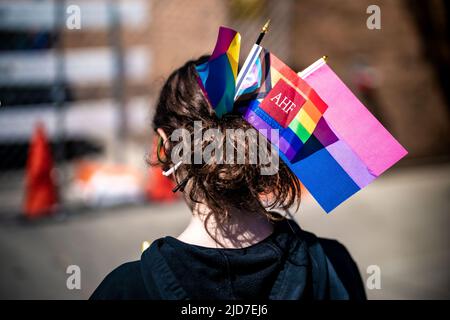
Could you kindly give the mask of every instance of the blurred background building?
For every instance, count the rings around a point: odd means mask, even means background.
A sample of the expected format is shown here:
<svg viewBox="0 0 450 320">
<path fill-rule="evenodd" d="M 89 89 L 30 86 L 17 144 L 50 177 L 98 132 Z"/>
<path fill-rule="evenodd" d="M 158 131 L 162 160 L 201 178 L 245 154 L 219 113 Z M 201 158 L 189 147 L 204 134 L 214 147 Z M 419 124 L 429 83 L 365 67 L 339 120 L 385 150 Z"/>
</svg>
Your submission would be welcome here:
<svg viewBox="0 0 450 320">
<path fill-rule="evenodd" d="M 449 219 L 449 76 L 450 72 L 449 29 L 449 4 L 443 0 L 422 1 L 278 0 L 191 0 L 2 0 L 0 4 L 0 217 L 0 255 L 9 262 L 0 267 L 0 298 L 87 298 L 108 270 L 120 262 L 139 257 L 139 246 L 142 241 L 181 231 L 189 213 L 180 204 L 162 205 L 150 200 L 147 191 L 154 178 L 143 160 L 152 147 L 151 113 L 159 91 L 166 77 L 184 62 L 212 52 L 220 24 L 233 27 L 242 34 L 241 62 L 245 57 L 267 18 L 272 18 L 271 30 L 264 40 L 264 45 L 294 69 L 300 71 L 323 55 L 329 55 L 329 63 L 344 81 L 409 152 L 408 156 L 386 175 L 345 204 L 328 219 L 307 196 L 299 220 L 321 235 L 340 238 L 353 251 L 363 273 L 369 264 L 379 264 L 387 275 L 387 289 L 369 293 L 370 298 L 450 298 L 449 256 L 447 252 Z M 55 165 L 54 174 L 59 196 L 56 215 L 36 222 L 23 222 L 26 167 L 31 138 L 38 123 L 44 124 Z M 86 276 L 82 291 L 69 291 L 65 286 L 65 267 L 70 264 L 80 265 Z M 366 25 L 368 5 L 377 4 L 381 10 L 381 30 L 369 30 Z M 400 243 L 397 251 L 385 256 L 379 238 Z M 79 8 L 81 28 L 70 28 L 70 21 Z M 34 274 L 31 258 L 39 260 L 37 266 L 45 270 L 39 279 Z M 433 240 L 425 247 L 413 245 L 420 237 L 429 237 Z M 385 226 L 407 223 L 406 229 Z M 426 257 L 418 254 L 425 251 L 436 253 Z M 408 266 L 422 263 L 419 271 Z M 349 223 L 355 232 L 348 233 Z M 410 252 L 402 259 L 401 253 Z"/>
</svg>

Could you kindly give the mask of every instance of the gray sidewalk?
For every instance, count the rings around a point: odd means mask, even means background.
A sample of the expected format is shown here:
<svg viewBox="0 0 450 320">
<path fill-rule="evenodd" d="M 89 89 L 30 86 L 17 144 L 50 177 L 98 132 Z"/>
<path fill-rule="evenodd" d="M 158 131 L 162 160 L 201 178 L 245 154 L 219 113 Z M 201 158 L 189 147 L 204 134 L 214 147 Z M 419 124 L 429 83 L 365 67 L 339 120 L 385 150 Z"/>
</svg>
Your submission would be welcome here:
<svg viewBox="0 0 450 320">
<path fill-rule="evenodd" d="M 296 216 L 302 227 L 323 237 L 337 239 L 347 247 L 359 265 L 364 281 L 369 277 L 365 270 L 372 264 L 381 268 L 381 289 L 366 290 L 370 299 L 415 299 L 450 298 L 450 262 L 448 229 L 449 225 L 450 164 L 431 167 L 415 167 L 398 169 L 383 176 L 330 214 L 326 215 L 311 198 L 307 197 Z M 53 219 L 31 224 L 2 221 L 0 225 L 0 298 L 75 299 L 87 298 L 107 273 L 117 266 L 127 261 L 139 259 L 142 240 L 150 241 L 165 235 L 178 235 L 189 220 L 189 211 L 181 202 L 173 205 L 155 205 L 108 209 L 69 216 L 65 219 Z M 81 267 L 81 290 L 67 290 L 66 285 L 66 267 L 73 264 Z"/>
</svg>

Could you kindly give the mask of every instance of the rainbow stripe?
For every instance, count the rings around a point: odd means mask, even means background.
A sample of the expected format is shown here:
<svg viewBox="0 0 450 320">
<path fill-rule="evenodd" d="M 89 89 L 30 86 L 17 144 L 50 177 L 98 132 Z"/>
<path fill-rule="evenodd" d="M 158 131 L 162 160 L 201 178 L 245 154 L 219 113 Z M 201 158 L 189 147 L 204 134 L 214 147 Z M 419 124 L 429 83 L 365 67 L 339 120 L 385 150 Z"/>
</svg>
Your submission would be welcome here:
<svg viewBox="0 0 450 320">
<path fill-rule="evenodd" d="M 220 27 L 218 37 L 214 51 L 208 61 L 196 67 L 199 78 L 199 83 L 201 87 L 219 118 L 223 115 L 233 110 L 236 80 L 238 69 L 238 65 L 241 37 L 239 33 L 231 29 L 224 27 Z"/>
</svg>

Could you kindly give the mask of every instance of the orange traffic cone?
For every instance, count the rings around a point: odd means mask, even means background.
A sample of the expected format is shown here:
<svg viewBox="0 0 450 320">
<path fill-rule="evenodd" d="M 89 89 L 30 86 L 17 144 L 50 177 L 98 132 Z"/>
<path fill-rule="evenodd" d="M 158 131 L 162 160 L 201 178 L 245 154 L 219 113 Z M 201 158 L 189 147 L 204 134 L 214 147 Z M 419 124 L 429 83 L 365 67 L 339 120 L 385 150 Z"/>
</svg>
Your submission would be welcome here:
<svg viewBox="0 0 450 320">
<path fill-rule="evenodd" d="M 149 168 L 146 189 L 146 194 L 148 199 L 152 201 L 163 202 L 171 202 L 178 198 L 177 195 L 171 191 L 175 187 L 175 183 L 169 177 L 163 176 L 161 167 L 153 167 L 153 166 Z M 154 140 L 151 157 L 151 161 L 154 162 L 157 160 L 156 152 L 157 154 L 157 139 L 155 138 Z"/>
<path fill-rule="evenodd" d="M 57 194 L 55 182 L 52 176 L 53 162 L 51 152 L 43 125 L 38 123 L 33 134 L 28 155 L 26 170 L 25 200 L 24 207 L 25 215 L 29 218 L 33 218 L 51 213 L 54 209 L 57 202 Z"/>
</svg>

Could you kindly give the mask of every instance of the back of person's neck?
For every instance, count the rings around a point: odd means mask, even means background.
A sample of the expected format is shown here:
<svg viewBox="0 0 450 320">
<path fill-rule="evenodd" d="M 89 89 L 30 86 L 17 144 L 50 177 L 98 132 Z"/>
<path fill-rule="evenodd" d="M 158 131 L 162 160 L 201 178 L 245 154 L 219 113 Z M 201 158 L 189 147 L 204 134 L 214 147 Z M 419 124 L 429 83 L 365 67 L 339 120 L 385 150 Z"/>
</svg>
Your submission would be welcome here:
<svg viewBox="0 0 450 320">
<path fill-rule="evenodd" d="M 244 212 L 236 208 L 229 209 L 229 218 L 226 222 L 221 224 L 217 222 L 212 213 L 205 224 L 205 220 L 209 209 L 199 203 L 193 209 L 193 213 L 190 222 L 186 229 L 176 238 L 183 242 L 204 247 L 219 248 L 244 248 L 256 244 L 269 236 L 273 231 L 273 225 L 263 213 L 254 213 Z"/>
</svg>

